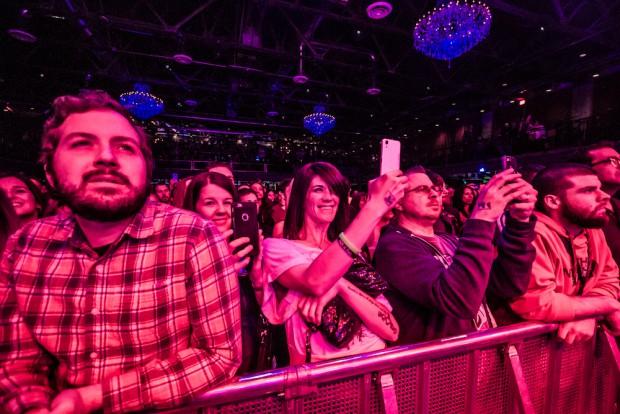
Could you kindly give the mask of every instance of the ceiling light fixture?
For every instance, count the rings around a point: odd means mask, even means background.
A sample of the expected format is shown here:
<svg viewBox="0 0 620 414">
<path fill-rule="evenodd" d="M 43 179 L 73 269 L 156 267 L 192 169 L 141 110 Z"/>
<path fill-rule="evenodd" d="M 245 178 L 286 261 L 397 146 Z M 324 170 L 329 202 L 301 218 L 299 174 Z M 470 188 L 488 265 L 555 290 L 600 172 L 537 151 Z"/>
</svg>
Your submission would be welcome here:
<svg viewBox="0 0 620 414">
<path fill-rule="evenodd" d="M 172 56 L 173 60 L 177 63 L 185 65 L 189 65 L 189 64 L 193 63 L 193 58 L 187 54 L 179 53 Z"/>
<path fill-rule="evenodd" d="M 321 105 L 314 106 L 314 112 L 304 117 L 303 123 L 304 127 L 315 135 L 320 136 L 334 128 L 336 124 L 336 118 L 332 115 L 325 112 L 325 107 Z"/>
<path fill-rule="evenodd" d="M 466 53 L 488 36 L 491 23 L 491 12 L 487 5 L 479 1 L 459 0 L 449 2 L 433 9 L 433 11 L 424 15 L 417 23 L 414 29 L 414 47 L 424 54 L 432 58 L 449 61 Z"/>
<path fill-rule="evenodd" d="M 164 103 L 162 99 L 149 93 L 150 88 L 148 85 L 140 83 L 135 83 L 133 91 L 127 92 L 120 95 L 120 103 L 133 115 L 137 118 L 143 120 L 148 119 L 161 113 L 164 109 Z"/>
<path fill-rule="evenodd" d="M 298 72 L 293 78 L 294 83 L 297 84 L 304 84 L 308 82 L 310 78 L 303 73 L 303 44 L 300 44 L 299 51 L 299 63 Z"/>
<path fill-rule="evenodd" d="M 371 3 L 366 9 L 366 13 L 369 18 L 375 20 L 379 20 L 384 18 L 388 16 L 392 12 L 393 8 L 392 4 L 387 1 L 377 1 Z"/>
</svg>

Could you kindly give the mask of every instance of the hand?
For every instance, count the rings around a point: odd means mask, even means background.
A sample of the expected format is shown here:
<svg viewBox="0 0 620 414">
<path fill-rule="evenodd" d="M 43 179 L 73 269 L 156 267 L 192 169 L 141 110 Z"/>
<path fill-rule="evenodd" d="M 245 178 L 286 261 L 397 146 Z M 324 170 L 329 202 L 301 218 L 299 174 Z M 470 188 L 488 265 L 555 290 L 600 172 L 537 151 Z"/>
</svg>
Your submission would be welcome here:
<svg viewBox="0 0 620 414">
<path fill-rule="evenodd" d="M 616 311 L 607 315 L 605 319 L 605 324 L 608 330 L 611 334 L 615 336 L 619 336 L 620 334 L 620 311 Z"/>
<path fill-rule="evenodd" d="M 86 408 L 80 392 L 76 389 L 66 389 L 58 394 L 52 401 L 50 414 L 79 414 L 83 413 L 85 414 L 89 412 Z"/>
<path fill-rule="evenodd" d="M 249 253 L 253 250 L 253 246 L 250 244 L 250 239 L 247 237 L 240 237 L 240 238 L 233 240 L 229 242 L 229 248 L 231 254 L 235 260 L 233 267 L 234 267 L 235 272 L 238 272 L 249 264 L 250 260 Z M 226 240 L 233 234 L 233 230 L 231 229 L 224 232 L 223 235 Z M 247 244 L 247 246 L 239 250 L 235 253 L 236 248 Z"/>
<path fill-rule="evenodd" d="M 558 338 L 568 344 L 572 344 L 589 340 L 594 335 L 596 327 L 596 318 L 589 318 L 589 319 L 567 322 L 560 324 L 558 331 Z"/>
<path fill-rule="evenodd" d="M 510 217 L 518 221 L 525 222 L 529 222 L 534 210 L 537 199 L 537 191 L 528 183 L 521 179 L 516 181 L 524 181 L 527 185 L 523 188 L 528 188 L 527 192 L 514 200 L 514 202 L 508 204 L 507 210 L 508 210 Z"/>
<path fill-rule="evenodd" d="M 333 285 L 331 289 L 321 296 L 317 297 L 313 296 L 305 296 L 300 299 L 298 303 L 298 309 L 302 316 L 306 321 L 317 325 L 321 325 L 323 310 L 326 304 L 330 301 L 338 294 L 341 279 Z"/>
<path fill-rule="evenodd" d="M 34 408 L 26 411 L 25 414 L 48 414 L 50 413 L 49 409 L 45 408 Z"/>
<path fill-rule="evenodd" d="M 368 200 L 365 206 L 372 209 L 381 217 L 388 211 L 394 207 L 403 197 L 408 185 L 408 178 L 402 174 L 401 170 L 396 170 L 387 173 L 369 182 L 368 189 Z"/>
<path fill-rule="evenodd" d="M 513 169 L 508 169 L 493 176 L 481 189 L 478 198 L 470 216 L 472 218 L 494 222 L 502 215 L 508 204 L 513 200 L 522 197 L 532 189 L 531 185 L 522 179 L 520 174 L 515 173 Z"/>
</svg>

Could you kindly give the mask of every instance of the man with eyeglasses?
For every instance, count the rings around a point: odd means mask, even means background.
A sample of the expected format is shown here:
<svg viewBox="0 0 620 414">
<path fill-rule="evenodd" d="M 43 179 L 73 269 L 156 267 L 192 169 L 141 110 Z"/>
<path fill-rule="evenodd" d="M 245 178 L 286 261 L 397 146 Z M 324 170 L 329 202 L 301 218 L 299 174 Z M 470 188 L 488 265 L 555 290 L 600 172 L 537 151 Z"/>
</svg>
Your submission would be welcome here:
<svg viewBox="0 0 620 414">
<path fill-rule="evenodd" d="M 393 312 L 401 328 L 398 344 L 405 344 L 462 334 L 497 326 L 485 296 L 502 302 L 522 294 L 526 290 L 535 251 L 531 245 L 535 220 L 532 215 L 537 194 L 531 185 L 523 180 L 519 174 L 510 169 L 496 175 L 483 187 L 469 219 L 465 224 L 460 238 L 447 234 L 435 233 L 433 227 L 442 212 L 442 187 L 434 185 L 427 170 L 422 167 L 413 167 L 405 173 L 409 181 L 409 189 L 397 207 L 397 223 L 387 227 L 380 239 L 376 250 L 375 259 L 378 272 L 391 284 L 386 295 L 393 307 Z M 501 233 L 497 232 L 497 220 L 507 210 L 506 225 Z"/>
<path fill-rule="evenodd" d="M 609 221 L 603 228 L 606 240 L 611 250 L 613 256 L 616 263 L 620 263 L 620 155 L 614 147 L 618 144 L 608 141 L 602 141 L 582 150 L 577 161 L 589 165 L 596 174 L 601 182 L 602 190 L 611 196 L 609 210 L 608 208 Z"/>
</svg>

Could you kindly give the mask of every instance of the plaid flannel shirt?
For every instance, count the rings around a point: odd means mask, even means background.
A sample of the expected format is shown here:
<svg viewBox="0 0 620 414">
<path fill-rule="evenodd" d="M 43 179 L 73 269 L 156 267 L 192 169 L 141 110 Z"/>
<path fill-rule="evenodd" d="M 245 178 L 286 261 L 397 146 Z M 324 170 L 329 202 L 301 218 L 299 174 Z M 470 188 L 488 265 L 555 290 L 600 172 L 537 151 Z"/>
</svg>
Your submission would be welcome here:
<svg viewBox="0 0 620 414">
<path fill-rule="evenodd" d="M 241 346 L 239 294 L 237 278 L 231 265 L 228 246 L 213 224 L 193 214 L 158 203 L 147 202 L 115 243 L 100 258 L 89 245 L 72 215 L 51 217 L 31 223 L 10 238 L 0 265 L 0 407 L 0 411 L 14 413 L 37 407 L 47 407 L 55 394 L 65 388 L 102 383 L 104 411 L 115 412 L 175 407 L 186 403 L 209 388 L 232 377 L 240 363 Z"/>
</svg>

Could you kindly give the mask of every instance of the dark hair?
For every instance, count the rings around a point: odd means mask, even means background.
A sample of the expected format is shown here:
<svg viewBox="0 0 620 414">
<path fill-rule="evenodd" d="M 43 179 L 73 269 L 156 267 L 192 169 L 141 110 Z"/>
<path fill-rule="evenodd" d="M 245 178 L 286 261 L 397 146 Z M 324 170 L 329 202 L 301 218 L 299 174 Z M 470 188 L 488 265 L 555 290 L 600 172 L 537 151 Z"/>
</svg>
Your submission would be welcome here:
<svg viewBox="0 0 620 414">
<path fill-rule="evenodd" d="M 596 175 L 594 171 L 588 166 L 582 164 L 572 163 L 560 163 L 548 167 L 539 172 L 533 180 L 531 185 L 538 191 L 536 209 L 541 212 L 546 212 L 544 202 L 544 197 L 548 195 L 554 195 L 558 196 L 563 192 L 571 187 L 572 183 L 568 179 L 572 177 L 587 175 Z"/>
<path fill-rule="evenodd" d="M 237 194 L 238 198 L 240 198 L 247 195 L 252 194 L 256 196 L 258 199 L 258 197 L 254 191 L 249 188 L 245 188 L 245 187 L 237 190 Z"/>
<path fill-rule="evenodd" d="M 593 151 L 605 148 L 609 148 L 616 149 L 618 144 L 618 143 L 613 141 L 607 140 L 603 140 L 597 142 L 593 144 L 582 148 L 578 150 L 573 156 L 570 161 L 574 163 L 585 164 L 590 166 L 592 162 L 592 158 L 590 154 Z"/>
<path fill-rule="evenodd" d="M 32 194 L 36 204 L 38 207 L 37 217 L 39 218 L 43 216 L 43 212 L 46 210 L 47 204 L 47 198 L 37 186 L 31 181 L 29 177 L 25 176 L 24 174 L 18 173 L 0 172 L 0 178 L 4 178 L 11 177 L 15 178 L 22 182 L 28 189 Z"/>
<path fill-rule="evenodd" d="M 351 200 L 349 208 L 349 214 L 351 219 L 355 218 L 361 209 L 361 205 L 362 199 L 367 199 L 367 193 L 360 191 L 353 191 L 351 196 Z"/>
<path fill-rule="evenodd" d="M 19 221 L 9 198 L 1 189 L 0 192 L 0 256 L 3 252 L 7 241 L 11 234 L 17 230 Z"/>
<path fill-rule="evenodd" d="M 283 233 L 284 238 L 294 240 L 298 239 L 304 224 L 306 194 L 308 193 L 311 181 L 316 176 L 321 177 L 329 187 L 332 192 L 339 197 L 338 209 L 335 217 L 333 221 L 329 226 L 327 236 L 330 241 L 334 241 L 340 232 L 344 230 L 348 224 L 348 204 L 349 182 L 340 172 L 336 167 L 329 163 L 325 162 L 313 162 L 305 165 L 298 170 L 295 175 L 285 219 Z"/>
<path fill-rule="evenodd" d="M 235 188 L 231 180 L 227 177 L 219 173 L 211 172 L 205 172 L 194 177 L 186 191 L 184 199 L 183 208 L 187 210 L 196 211 L 196 204 L 199 199 L 201 190 L 206 186 L 210 184 L 216 185 L 231 194 L 233 200 L 237 200 Z"/>
<path fill-rule="evenodd" d="M 206 172 L 211 172 L 212 169 L 216 168 L 221 167 L 225 168 L 229 170 L 233 173 L 233 169 L 231 164 L 226 162 L 215 161 L 211 161 L 207 163 L 207 167 L 205 168 Z"/>
<path fill-rule="evenodd" d="M 104 91 L 98 90 L 81 90 L 78 95 L 66 95 L 58 97 L 52 102 L 52 112 L 49 118 L 44 122 L 42 137 L 42 146 L 39 161 L 43 164 L 46 171 L 52 172 L 52 160 L 60 138 L 58 129 L 71 114 L 88 112 L 94 110 L 109 110 L 117 113 L 125 118 L 132 126 L 136 132 L 139 138 L 139 144 L 140 150 L 145 159 L 147 167 L 147 182 L 150 182 L 152 177 L 153 159 L 152 152 L 148 137 L 142 128 L 136 124 L 128 111 L 117 101 Z"/>
<path fill-rule="evenodd" d="M 407 176 L 413 174 L 427 174 L 427 172 L 428 170 L 424 167 L 420 165 L 415 165 L 411 167 L 409 167 L 406 171 L 405 169 L 404 175 Z"/>
<path fill-rule="evenodd" d="M 426 169 L 426 174 L 434 185 L 443 187 L 445 184 L 445 182 L 442 176 L 428 169 Z"/>
<path fill-rule="evenodd" d="M 452 205 L 455 209 L 467 216 L 470 214 L 465 210 L 465 205 L 462 200 L 462 197 L 465 191 L 468 187 L 473 193 L 474 197 L 470 208 L 474 209 L 473 208 L 476 202 L 478 195 L 477 191 L 468 184 L 464 184 L 455 189 Z"/>
</svg>

